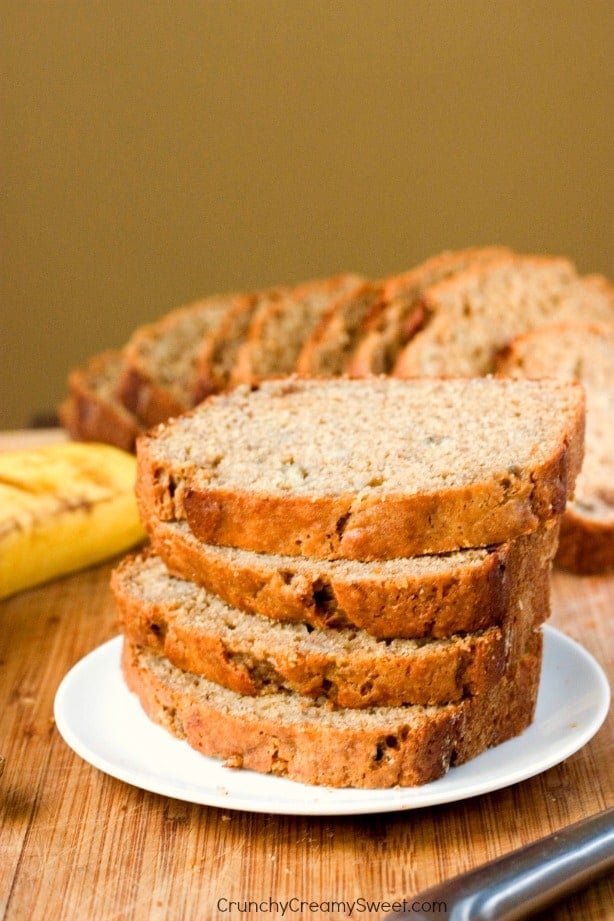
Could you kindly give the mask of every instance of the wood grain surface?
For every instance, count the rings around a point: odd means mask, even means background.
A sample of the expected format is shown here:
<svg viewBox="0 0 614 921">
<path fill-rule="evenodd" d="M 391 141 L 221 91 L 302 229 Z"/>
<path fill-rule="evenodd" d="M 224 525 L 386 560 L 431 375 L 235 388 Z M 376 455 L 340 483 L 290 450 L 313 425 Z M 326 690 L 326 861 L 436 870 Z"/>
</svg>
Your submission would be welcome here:
<svg viewBox="0 0 614 921">
<path fill-rule="evenodd" d="M 611 714 L 591 742 L 560 765 L 515 786 L 461 802 L 391 814 L 335 818 L 268 816 L 194 805 L 149 793 L 115 780 L 85 763 L 67 747 L 53 724 L 53 700 L 62 677 L 85 654 L 116 634 L 114 605 L 108 586 L 113 561 L 0 602 L 0 753 L 7 761 L 0 782 L 0 918 L 10 921 L 196 921 L 244 918 L 303 921 L 352 917 L 372 921 L 391 914 L 382 903 L 412 897 L 437 882 L 525 844 L 614 803 L 614 726 Z M 614 577 L 578 577 L 555 571 L 551 623 L 585 646 L 613 678 Z M 605 921 L 614 918 L 614 880 L 609 876 L 544 914 L 551 921 Z M 24 437 L 0 436 L 0 448 L 21 446 Z M 31 441 L 61 438 L 52 432 L 28 436 Z M 361 899 L 351 914 L 339 904 Z"/>
</svg>

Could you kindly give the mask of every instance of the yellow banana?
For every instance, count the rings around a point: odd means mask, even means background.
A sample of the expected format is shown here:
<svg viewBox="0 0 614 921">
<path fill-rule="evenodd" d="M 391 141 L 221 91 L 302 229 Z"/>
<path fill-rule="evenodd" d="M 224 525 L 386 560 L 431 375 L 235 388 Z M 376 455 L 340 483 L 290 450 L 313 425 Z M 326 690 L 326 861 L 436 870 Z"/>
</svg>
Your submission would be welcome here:
<svg viewBox="0 0 614 921">
<path fill-rule="evenodd" d="M 139 519 L 133 490 L 136 470 L 135 457 L 107 444 L 69 442 L 0 454 L 0 599 L 24 589 L 89 566 L 120 553 L 143 540 L 145 533 Z"/>
</svg>

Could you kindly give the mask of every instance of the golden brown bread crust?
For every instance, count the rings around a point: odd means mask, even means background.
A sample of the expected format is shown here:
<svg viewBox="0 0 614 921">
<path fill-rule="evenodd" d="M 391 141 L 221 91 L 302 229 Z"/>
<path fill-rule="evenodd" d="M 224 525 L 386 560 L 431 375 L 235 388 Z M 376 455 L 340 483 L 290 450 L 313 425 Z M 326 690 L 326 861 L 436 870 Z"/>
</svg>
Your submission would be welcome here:
<svg viewBox="0 0 614 921">
<path fill-rule="evenodd" d="M 541 633 L 537 633 L 532 650 L 523 656 L 515 672 L 501 679 L 491 692 L 439 707 L 378 708 L 367 711 L 328 711 L 308 699 L 286 694 L 250 699 L 249 707 L 242 706 L 244 698 L 174 668 L 167 662 L 125 641 L 121 666 L 129 689 L 136 694 L 149 717 L 205 755 L 224 759 L 229 766 L 282 776 L 304 783 L 339 787 L 380 788 L 421 785 L 443 776 L 451 766 L 462 763 L 522 732 L 533 720 L 541 665 Z M 367 713 L 363 723 L 355 715 Z"/>
<path fill-rule="evenodd" d="M 357 563 L 351 572 L 334 562 L 305 567 L 296 557 L 270 557 L 260 554 L 226 556 L 220 548 L 199 542 L 184 524 L 150 522 L 150 536 L 153 548 L 162 557 L 171 572 L 205 587 L 234 607 L 284 622 L 307 623 L 315 627 L 357 627 L 379 638 L 444 637 L 500 625 L 508 637 L 517 632 L 513 626 L 520 611 L 533 610 L 535 626 L 543 622 L 549 614 L 549 581 L 553 556 L 556 552 L 558 528 L 556 524 L 490 549 L 477 566 L 464 565 L 457 560 L 446 569 L 438 565 L 431 573 L 408 565 L 392 576 L 381 565 Z"/>
<path fill-rule="evenodd" d="M 134 451 L 134 446 L 139 429 L 124 426 L 108 404 L 104 401 L 93 400 L 90 394 L 79 395 L 69 394 L 58 407 L 58 417 L 62 427 L 73 441 L 92 441 L 110 444 L 130 453 Z"/>
<path fill-rule="evenodd" d="M 244 548 L 266 553 L 277 553 L 327 559 L 373 560 L 443 552 L 500 543 L 533 531 L 544 521 L 563 512 L 566 500 L 568 472 L 573 479 L 580 466 L 581 448 L 574 439 L 571 445 L 562 447 L 558 453 L 535 471 L 534 482 L 527 480 L 509 497 L 506 484 L 480 484 L 448 490 L 443 501 L 440 493 L 392 497 L 384 503 L 375 497 L 335 496 L 317 498 L 265 496 L 232 490 L 186 489 L 182 499 L 185 517 L 194 535 L 202 541 Z M 141 465 L 138 492 L 140 498 L 157 490 L 154 483 L 147 484 Z M 289 518 L 292 522 L 291 532 L 288 527 Z"/>
</svg>

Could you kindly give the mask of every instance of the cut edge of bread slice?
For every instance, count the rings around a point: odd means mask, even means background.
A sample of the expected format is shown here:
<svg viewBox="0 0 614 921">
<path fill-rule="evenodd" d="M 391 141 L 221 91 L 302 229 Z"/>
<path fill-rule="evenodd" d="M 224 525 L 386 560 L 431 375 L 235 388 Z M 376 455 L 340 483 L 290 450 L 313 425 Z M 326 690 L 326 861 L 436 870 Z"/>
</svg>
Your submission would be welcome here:
<svg viewBox="0 0 614 921">
<path fill-rule="evenodd" d="M 436 637 L 445 638 L 457 633 L 473 632 L 500 625 L 507 636 L 513 633 L 512 625 L 525 609 L 531 610 L 537 625 L 549 616 L 549 580 L 558 537 L 558 518 L 544 528 L 500 545 L 446 554 L 370 562 L 344 560 L 320 561 L 295 556 L 268 554 L 204 543 L 194 536 L 186 522 L 149 521 L 150 544 L 173 574 L 200 585 L 236 608 L 283 622 L 306 623 L 316 628 L 361 629 L 379 639 Z"/>
<path fill-rule="evenodd" d="M 310 338 L 332 306 L 363 287 L 366 279 L 354 273 L 348 272 L 334 276 L 300 283 L 285 290 L 282 296 L 259 304 L 251 316 L 245 335 L 237 347 L 233 366 L 230 373 L 229 385 L 250 384 L 266 379 L 290 374 L 296 370 L 297 361 L 304 345 Z"/>
<path fill-rule="evenodd" d="M 118 394 L 125 406 L 139 418 L 146 427 L 155 425 L 190 408 L 195 404 L 194 383 L 198 354 L 203 339 L 217 329 L 236 301 L 237 295 L 233 293 L 224 293 L 203 298 L 175 309 L 155 322 L 141 326 L 133 333 L 123 349 L 124 369 L 119 383 Z"/>
</svg>

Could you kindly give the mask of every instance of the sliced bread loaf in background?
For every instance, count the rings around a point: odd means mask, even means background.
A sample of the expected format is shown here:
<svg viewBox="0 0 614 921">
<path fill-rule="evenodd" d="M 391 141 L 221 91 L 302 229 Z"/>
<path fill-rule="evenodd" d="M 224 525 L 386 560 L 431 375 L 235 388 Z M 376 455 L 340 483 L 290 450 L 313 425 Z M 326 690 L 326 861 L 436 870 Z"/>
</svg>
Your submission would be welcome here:
<svg viewBox="0 0 614 921">
<path fill-rule="evenodd" d="M 217 328 L 205 335 L 197 345 L 197 351 L 192 389 L 194 401 L 196 404 L 211 394 L 223 391 L 230 386 L 240 348 L 247 336 L 252 319 L 259 311 L 275 304 L 287 296 L 288 289 L 282 287 L 246 293 L 238 297 Z"/>
<path fill-rule="evenodd" d="M 297 371 L 301 376 L 385 374 L 403 376 L 482 376 L 495 370 L 499 352 L 524 333 L 565 323 L 614 323 L 614 286 L 602 276 L 582 275 L 568 258 L 520 255 L 504 246 L 483 246 L 443 252 L 406 271 L 370 283 L 354 273 L 236 295 L 215 295 L 179 309 L 136 331 L 122 349 L 103 352 L 69 374 L 68 395 L 59 408 L 59 420 L 73 439 L 107 442 L 131 451 L 140 430 L 191 407 L 210 394 L 225 391 L 241 380 L 249 382 Z M 584 545 L 574 546 L 577 529 L 569 527 L 574 511 L 570 508 L 563 527 L 559 560 L 577 571 L 597 572 L 611 568 L 612 545 L 607 520 L 608 488 L 592 494 L 591 509 L 578 510 L 584 526 Z M 610 461 L 603 455 L 607 480 L 614 479 Z M 346 296 L 334 297 L 335 286 L 348 288 Z M 297 309 L 300 292 L 312 292 Z M 219 306 L 229 297 L 228 309 Z"/>
<path fill-rule="evenodd" d="M 124 405 L 140 419 L 145 427 L 154 425 L 194 406 L 193 390 L 196 364 L 201 341 L 208 334 L 216 330 L 237 299 L 233 293 L 212 296 L 174 310 L 160 320 L 137 329 L 123 349 L 124 369 L 118 388 L 118 394 Z"/>
<path fill-rule="evenodd" d="M 258 305 L 251 317 L 244 339 L 238 346 L 229 379 L 229 385 L 254 383 L 268 378 L 291 374 L 296 368 L 298 358 L 305 343 L 309 340 L 333 304 L 347 297 L 354 297 L 357 291 L 363 287 L 364 279 L 360 276 L 349 273 L 334 277 L 304 283 L 290 288 L 279 298 L 264 301 Z"/>
<path fill-rule="evenodd" d="M 374 283 L 367 282 L 333 302 L 324 313 L 313 332 L 304 343 L 293 368 L 299 375 L 315 377 L 338 376 L 346 371 L 363 332 L 363 326 L 366 318 L 381 298 L 381 286 Z"/>
</svg>

